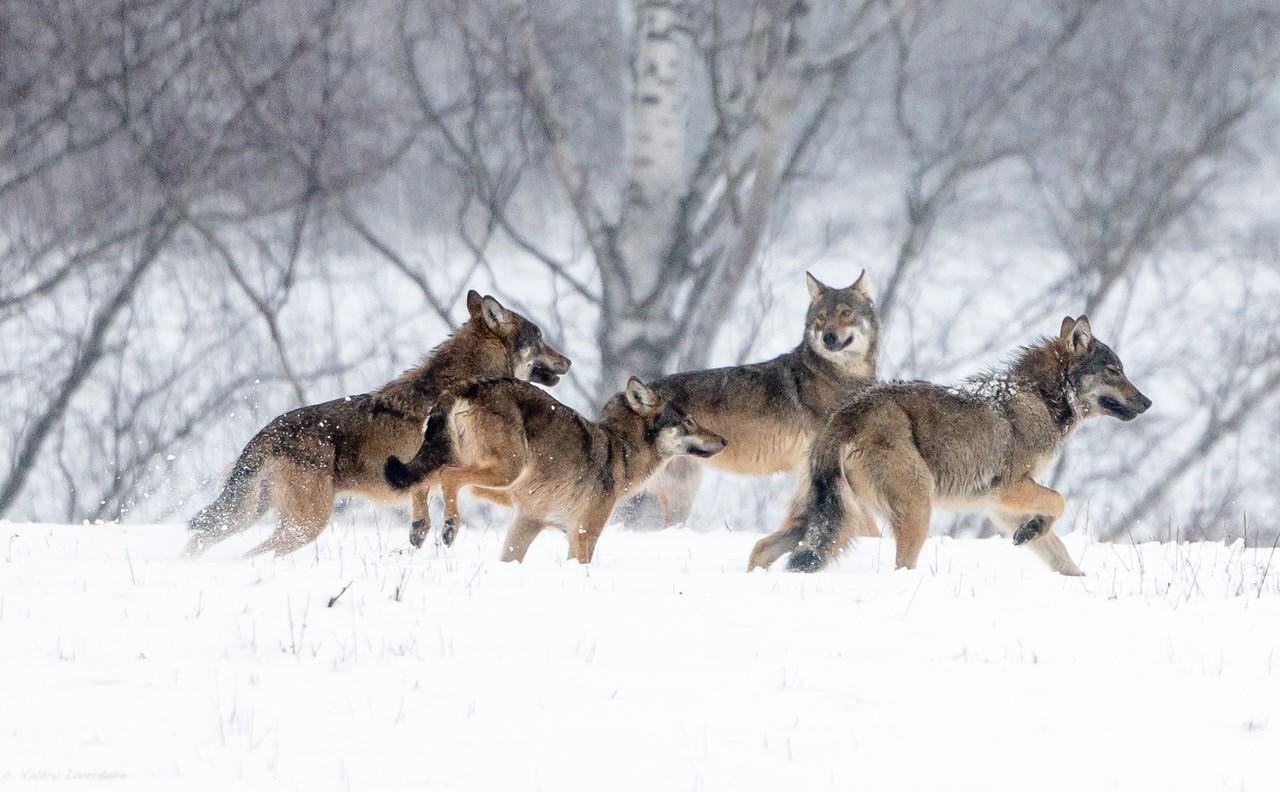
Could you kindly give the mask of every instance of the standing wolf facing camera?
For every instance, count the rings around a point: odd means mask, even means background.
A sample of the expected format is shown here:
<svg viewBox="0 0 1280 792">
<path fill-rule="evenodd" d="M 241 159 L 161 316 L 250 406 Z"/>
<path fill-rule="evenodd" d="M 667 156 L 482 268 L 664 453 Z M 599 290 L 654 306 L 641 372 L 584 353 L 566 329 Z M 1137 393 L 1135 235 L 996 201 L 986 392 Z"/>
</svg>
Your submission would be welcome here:
<svg viewBox="0 0 1280 792">
<path fill-rule="evenodd" d="M 767 566 L 790 551 L 789 570 L 818 571 L 879 514 L 891 525 L 896 545 L 896 566 L 915 568 L 934 506 L 986 512 L 1015 545 L 1026 545 L 1053 570 L 1065 575 L 1082 575 L 1051 527 L 1065 509 L 1063 496 L 1033 480 L 1083 419 L 1106 415 L 1128 422 L 1147 410 L 1153 403 L 1128 380 L 1118 355 L 1093 336 L 1087 317 L 1063 319 L 1059 336 L 1023 349 L 1009 369 L 974 378 L 959 390 L 926 383 L 879 384 L 856 394 L 832 412 L 812 446 L 806 480 L 780 530 L 758 541 L 748 561 L 748 570 Z"/>
<path fill-rule="evenodd" d="M 297 550 L 315 539 L 328 524 L 336 494 L 349 491 L 380 502 L 411 499 L 412 543 L 420 545 L 428 530 L 427 484 L 406 492 L 387 485 L 382 471 L 389 455 L 411 456 L 421 447 L 424 422 L 447 386 L 476 377 L 513 377 L 553 386 L 569 368 L 570 360 L 546 343 L 538 326 L 491 298 L 471 291 L 467 294 L 468 322 L 430 353 L 423 363 L 374 392 L 342 398 L 293 410 L 273 419 L 244 448 L 218 497 L 191 520 L 187 554 L 198 554 L 214 544 L 248 528 L 273 505 L 280 514 L 279 528 L 249 554 L 274 551 L 278 556 Z"/>
<path fill-rule="evenodd" d="M 826 413 L 850 393 L 875 381 L 880 324 L 871 297 L 868 275 L 863 271 L 850 287 L 833 289 L 806 272 L 810 300 L 802 342 L 793 350 L 766 362 L 675 374 L 654 380 L 650 385 L 660 396 L 682 404 L 700 425 L 725 437 L 729 444 L 723 452 L 704 461 L 676 456 L 649 483 L 648 490 L 658 498 L 666 526 L 686 520 L 700 483 L 704 464 L 735 474 L 765 475 L 799 469 Z"/>
</svg>

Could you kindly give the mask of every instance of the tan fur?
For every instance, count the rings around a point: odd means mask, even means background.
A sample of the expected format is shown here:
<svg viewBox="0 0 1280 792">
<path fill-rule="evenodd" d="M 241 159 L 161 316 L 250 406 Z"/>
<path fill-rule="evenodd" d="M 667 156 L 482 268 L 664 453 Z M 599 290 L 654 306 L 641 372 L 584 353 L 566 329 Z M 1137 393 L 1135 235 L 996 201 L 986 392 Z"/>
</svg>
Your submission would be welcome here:
<svg viewBox="0 0 1280 792">
<path fill-rule="evenodd" d="M 1065 320 L 1058 338 L 1027 348 L 1008 371 L 972 380 L 965 391 L 915 382 L 874 386 L 857 394 L 831 414 L 812 447 L 804 486 L 779 530 L 756 543 L 747 568 L 766 567 L 786 552 L 792 552 L 791 568 L 810 571 L 821 567 L 878 514 L 890 524 L 895 539 L 897 567 L 915 568 L 935 506 L 989 512 L 1002 531 L 1028 546 L 1054 570 L 1067 575 L 1081 574 L 1051 529 L 1066 507 L 1062 495 L 1033 481 L 1082 419 L 1107 413 L 1129 421 L 1151 404 L 1124 376 L 1121 362 L 1109 348 L 1093 339 L 1087 318 Z"/>
<path fill-rule="evenodd" d="M 218 500 L 193 517 L 187 552 L 194 555 L 248 527 L 271 506 L 281 517 L 277 531 L 249 554 L 271 551 L 283 555 L 311 542 L 327 527 L 337 493 L 357 494 L 379 503 L 410 502 L 415 537 L 424 537 L 428 529 L 427 496 L 429 481 L 407 493 L 388 486 L 382 470 L 387 457 L 414 455 L 422 443 L 422 425 L 443 388 L 479 376 L 537 376 L 550 383 L 568 368 L 569 360 L 541 340 L 541 333 L 526 319 L 473 291 L 468 294 L 469 320 L 420 365 L 376 391 L 297 409 L 274 419 L 247 444 Z"/>
</svg>

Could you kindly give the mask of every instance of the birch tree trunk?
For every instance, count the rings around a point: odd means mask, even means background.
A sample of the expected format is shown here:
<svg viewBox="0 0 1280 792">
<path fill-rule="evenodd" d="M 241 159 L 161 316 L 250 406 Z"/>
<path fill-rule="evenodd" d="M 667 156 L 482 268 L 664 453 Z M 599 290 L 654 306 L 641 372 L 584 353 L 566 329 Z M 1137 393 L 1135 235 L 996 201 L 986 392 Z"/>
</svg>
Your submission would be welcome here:
<svg viewBox="0 0 1280 792">
<path fill-rule="evenodd" d="M 630 100 L 626 120 L 627 179 L 619 221 L 609 254 L 600 264 L 604 309 L 597 335 L 602 357 L 602 373 L 596 389 L 601 401 L 620 388 L 631 373 L 647 380 L 663 372 L 669 360 L 675 295 L 670 277 L 688 266 L 689 250 L 678 220 L 687 182 L 686 166 L 689 104 L 694 50 L 691 23 L 686 5 L 663 0 L 637 0 L 635 10 L 635 39 Z"/>
</svg>

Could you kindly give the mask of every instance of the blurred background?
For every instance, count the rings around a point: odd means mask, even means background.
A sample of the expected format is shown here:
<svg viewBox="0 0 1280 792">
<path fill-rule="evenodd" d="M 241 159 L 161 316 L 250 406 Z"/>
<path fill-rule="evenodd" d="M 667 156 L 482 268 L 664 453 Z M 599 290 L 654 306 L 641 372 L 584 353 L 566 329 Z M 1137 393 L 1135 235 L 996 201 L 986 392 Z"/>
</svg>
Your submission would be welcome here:
<svg viewBox="0 0 1280 792">
<path fill-rule="evenodd" d="M 866 267 L 883 321 L 880 376 L 952 382 L 1004 361 L 1017 346 L 1056 332 L 1062 316 L 1085 313 L 1156 407 L 1136 422 L 1089 421 L 1044 478 L 1068 495 L 1067 526 L 1124 542 L 1150 538 L 1280 540 L 1280 6 L 1273 0 L 965 0 L 616 0 L 222 0 L 5 0 L 0 18 L 0 519 L 183 521 L 209 496 L 245 442 L 272 416 L 300 405 L 373 389 L 419 360 L 466 316 L 461 295 L 475 286 L 533 317 L 576 363 L 556 396 L 591 415 L 631 372 L 642 376 L 767 358 L 799 344 L 807 298 L 802 272 L 845 287 Z M 790 482 L 709 477 L 691 521 L 695 527 L 772 530 L 784 506 Z M 934 530 L 981 536 L 984 520 L 938 518 Z"/>
</svg>

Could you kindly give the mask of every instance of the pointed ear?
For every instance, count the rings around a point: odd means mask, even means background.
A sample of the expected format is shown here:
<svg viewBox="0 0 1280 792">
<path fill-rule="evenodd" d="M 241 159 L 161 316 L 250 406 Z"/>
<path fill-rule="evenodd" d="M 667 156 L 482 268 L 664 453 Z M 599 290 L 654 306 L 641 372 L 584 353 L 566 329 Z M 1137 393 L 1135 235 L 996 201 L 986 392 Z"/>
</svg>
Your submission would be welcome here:
<svg viewBox="0 0 1280 792">
<path fill-rule="evenodd" d="M 1089 321 L 1087 317 L 1082 315 L 1076 321 L 1071 333 L 1071 346 L 1076 352 L 1081 353 L 1088 349 L 1093 339 Z"/>
<path fill-rule="evenodd" d="M 515 323 L 515 316 L 491 296 L 484 296 L 481 302 L 481 314 L 486 325 L 495 332 L 504 332 L 510 329 Z"/>
<path fill-rule="evenodd" d="M 630 408 L 635 412 L 641 415 L 651 415 L 657 412 L 660 401 L 658 395 L 640 380 L 632 375 L 627 384 L 625 390 L 625 397 Z"/>
<path fill-rule="evenodd" d="M 805 272 L 806 284 L 810 295 L 811 301 L 817 300 L 828 288 L 809 272 Z"/>
<path fill-rule="evenodd" d="M 1059 340 L 1065 342 L 1070 338 L 1070 335 L 1075 326 L 1075 319 L 1067 315 L 1061 322 Z"/>
<path fill-rule="evenodd" d="M 850 288 L 850 289 L 864 298 L 870 301 L 871 297 L 869 277 L 865 268 L 858 278 Z"/>
<path fill-rule="evenodd" d="M 466 299 L 466 305 L 469 315 L 473 317 L 481 310 L 482 297 L 476 290 L 472 289 L 467 292 Z"/>
</svg>

